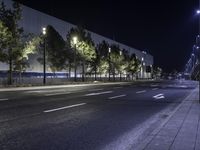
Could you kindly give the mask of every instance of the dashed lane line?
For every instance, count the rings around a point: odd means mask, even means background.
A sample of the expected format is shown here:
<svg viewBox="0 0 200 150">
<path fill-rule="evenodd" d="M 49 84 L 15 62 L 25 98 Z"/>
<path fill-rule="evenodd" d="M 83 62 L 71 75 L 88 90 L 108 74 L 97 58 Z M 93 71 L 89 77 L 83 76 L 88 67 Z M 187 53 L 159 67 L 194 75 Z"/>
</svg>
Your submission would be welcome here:
<svg viewBox="0 0 200 150">
<path fill-rule="evenodd" d="M 6 101 L 10 99 L 7 98 L 4 98 L 0 99 L 0 101 Z"/>
<path fill-rule="evenodd" d="M 109 99 L 114 99 L 123 97 L 127 96 L 124 94 L 122 95 L 120 95 L 107 98 Z"/>
<path fill-rule="evenodd" d="M 70 108 L 76 107 L 84 105 L 86 105 L 86 103 L 79 103 L 81 104 L 76 104 L 68 106 L 57 108 L 43 111 L 44 113 L 48 113 L 57 111 Z"/>
<path fill-rule="evenodd" d="M 83 96 L 92 96 L 99 95 L 112 93 L 114 91 L 106 91 L 102 92 L 99 92 L 86 94 Z"/>
<path fill-rule="evenodd" d="M 146 91 L 147 90 L 143 90 L 141 91 L 137 91 L 136 94 L 145 93 Z"/>
</svg>

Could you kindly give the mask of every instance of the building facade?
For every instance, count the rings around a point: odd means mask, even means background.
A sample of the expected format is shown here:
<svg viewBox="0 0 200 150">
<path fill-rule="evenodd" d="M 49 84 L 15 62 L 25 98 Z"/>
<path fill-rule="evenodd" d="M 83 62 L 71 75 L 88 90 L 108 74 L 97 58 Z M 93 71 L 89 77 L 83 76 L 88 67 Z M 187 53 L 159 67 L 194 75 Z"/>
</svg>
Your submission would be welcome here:
<svg viewBox="0 0 200 150">
<path fill-rule="evenodd" d="M 33 9 L 29 7 L 22 5 L 22 18 L 19 23 L 20 26 L 23 27 L 24 31 L 27 33 L 41 34 L 42 27 L 49 25 L 53 26 L 59 33 L 63 38 L 64 39 L 66 39 L 66 35 L 71 28 L 76 26 L 72 24 L 41 12 Z M 98 44 L 104 40 L 108 42 L 110 44 L 114 44 L 119 45 L 120 49 L 124 49 L 129 51 L 129 53 L 133 53 L 143 62 L 142 65 L 143 66 L 140 73 L 139 74 L 139 78 L 149 78 L 151 77 L 151 73 L 146 71 L 146 67 L 149 66 L 153 67 L 153 56 L 143 51 L 141 51 L 110 39 L 100 35 L 87 30 L 89 32 L 90 32 L 92 38 L 95 44 Z M 27 72 L 42 72 L 43 68 L 43 67 L 37 60 L 38 55 L 31 55 L 29 59 L 30 66 L 31 67 L 27 68 Z M 4 71 L 8 70 L 8 66 L 7 65 L 0 62 L 0 70 L 4 70 Z M 3 0 L 8 8 L 12 6 L 12 1 L 10 0 Z"/>
</svg>

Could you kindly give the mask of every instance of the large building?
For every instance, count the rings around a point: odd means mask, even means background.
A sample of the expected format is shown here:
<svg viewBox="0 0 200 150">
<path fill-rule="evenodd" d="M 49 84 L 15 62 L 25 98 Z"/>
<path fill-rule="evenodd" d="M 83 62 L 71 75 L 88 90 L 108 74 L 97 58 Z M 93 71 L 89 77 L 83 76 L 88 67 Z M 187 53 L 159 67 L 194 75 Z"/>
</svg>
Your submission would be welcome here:
<svg viewBox="0 0 200 150">
<path fill-rule="evenodd" d="M 42 12 L 35 10 L 26 6 L 22 5 L 22 19 L 19 23 L 20 26 L 23 27 L 24 31 L 28 33 L 40 34 L 42 29 L 42 27 L 49 25 L 53 26 L 60 34 L 65 39 L 66 39 L 66 35 L 69 30 L 73 27 L 75 27 L 75 25 L 46 14 Z M 143 60 L 143 69 L 142 67 L 141 72 L 139 75 L 140 78 L 148 78 L 152 77 L 150 72 L 146 72 L 146 66 L 152 66 L 153 64 L 153 56 L 143 51 L 141 51 L 110 39 L 95 33 L 89 31 L 87 31 L 91 33 L 91 36 L 95 43 L 96 45 L 104 40 L 108 42 L 110 44 L 117 44 L 122 49 L 128 50 L 130 53 L 134 53 L 142 62 Z M 29 72 L 42 72 L 43 68 L 43 67 L 37 60 L 37 56 L 33 55 L 29 58 L 30 66 L 27 70 Z M 0 70 L 8 70 L 8 66 L 5 64 L 0 63 Z M 12 1 L 10 0 L 3 0 L 8 8 L 12 6 Z"/>
</svg>

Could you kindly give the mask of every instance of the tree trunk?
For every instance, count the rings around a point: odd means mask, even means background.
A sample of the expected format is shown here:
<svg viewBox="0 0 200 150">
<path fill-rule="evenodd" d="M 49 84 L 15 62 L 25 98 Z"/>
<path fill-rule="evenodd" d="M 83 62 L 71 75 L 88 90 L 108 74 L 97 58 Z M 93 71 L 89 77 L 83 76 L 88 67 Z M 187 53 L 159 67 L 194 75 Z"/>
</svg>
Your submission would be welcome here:
<svg viewBox="0 0 200 150">
<path fill-rule="evenodd" d="M 85 80 L 85 67 L 84 69 L 85 65 L 85 62 L 83 60 L 82 67 L 82 82 L 86 81 Z"/>
<path fill-rule="evenodd" d="M 71 63 L 69 63 L 69 75 L 68 76 L 70 81 L 71 75 Z"/>
<path fill-rule="evenodd" d="M 95 64 L 95 82 L 97 79 L 97 68 Z"/>
<path fill-rule="evenodd" d="M 122 81 L 121 72 L 120 73 L 120 81 Z"/>
<path fill-rule="evenodd" d="M 132 73 L 132 79 L 133 81 L 133 77 L 134 73 Z"/>
<path fill-rule="evenodd" d="M 21 69 L 19 72 L 19 83 L 21 86 Z"/>
<path fill-rule="evenodd" d="M 8 84 L 11 85 L 13 84 L 12 79 L 12 73 L 13 69 L 12 62 L 12 57 L 10 57 L 9 60 L 9 71 Z"/>
<path fill-rule="evenodd" d="M 115 82 L 115 69 L 114 67 L 113 74 L 113 79 Z"/>
</svg>

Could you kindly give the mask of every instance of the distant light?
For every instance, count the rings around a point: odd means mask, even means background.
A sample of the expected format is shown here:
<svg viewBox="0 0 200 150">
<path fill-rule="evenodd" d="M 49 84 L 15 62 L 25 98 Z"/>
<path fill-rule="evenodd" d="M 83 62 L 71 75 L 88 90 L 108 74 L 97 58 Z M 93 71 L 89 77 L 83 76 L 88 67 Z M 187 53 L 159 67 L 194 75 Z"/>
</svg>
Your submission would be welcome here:
<svg viewBox="0 0 200 150">
<path fill-rule="evenodd" d="M 144 60 L 143 56 L 141 60 L 144 61 Z"/>
<path fill-rule="evenodd" d="M 196 46 L 197 49 L 199 49 L 199 46 Z"/>
<path fill-rule="evenodd" d="M 200 10 L 197 10 L 196 13 L 199 14 L 200 14 Z"/>
<path fill-rule="evenodd" d="M 194 56 L 194 53 L 192 53 L 192 56 Z"/>
<path fill-rule="evenodd" d="M 43 27 L 42 30 L 43 35 L 46 35 L 46 27 Z"/>
<path fill-rule="evenodd" d="M 120 57 L 122 55 L 122 51 L 120 51 Z"/>
<path fill-rule="evenodd" d="M 111 53 L 111 48 L 109 46 L 109 53 Z"/>
<path fill-rule="evenodd" d="M 147 52 L 146 51 L 142 51 L 142 53 L 147 54 Z"/>
<path fill-rule="evenodd" d="M 75 37 L 73 37 L 73 43 L 76 44 L 77 44 L 78 39 L 75 35 Z"/>
</svg>

